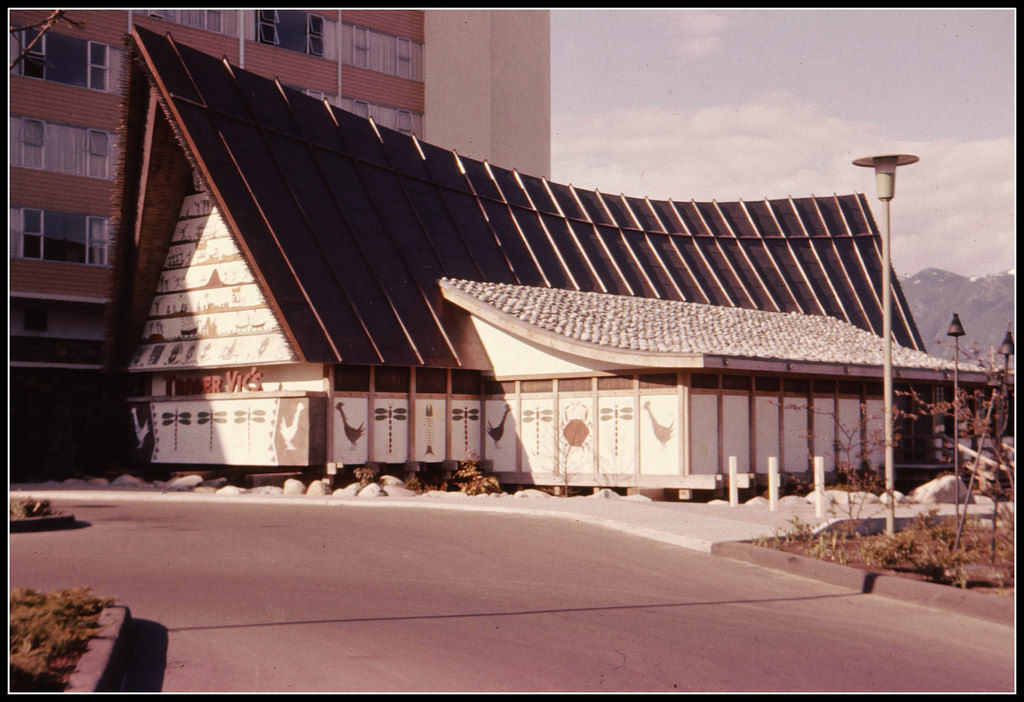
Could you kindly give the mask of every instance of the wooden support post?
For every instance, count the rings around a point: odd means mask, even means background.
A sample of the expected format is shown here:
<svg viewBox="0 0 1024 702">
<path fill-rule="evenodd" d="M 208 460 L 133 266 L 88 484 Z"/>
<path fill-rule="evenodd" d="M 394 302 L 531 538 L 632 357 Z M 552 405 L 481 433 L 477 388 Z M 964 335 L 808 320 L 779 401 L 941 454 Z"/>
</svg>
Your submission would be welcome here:
<svg viewBox="0 0 1024 702">
<path fill-rule="evenodd" d="M 776 511 L 779 495 L 779 478 L 778 457 L 768 456 L 769 504 L 770 511 Z"/>
<path fill-rule="evenodd" d="M 729 456 L 728 461 L 729 483 L 729 503 L 731 507 L 736 507 L 738 504 L 737 468 L 737 456 Z"/>
<path fill-rule="evenodd" d="M 817 518 L 821 519 L 823 516 L 825 496 L 824 479 L 824 457 L 815 455 L 814 460 L 815 509 Z"/>
</svg>

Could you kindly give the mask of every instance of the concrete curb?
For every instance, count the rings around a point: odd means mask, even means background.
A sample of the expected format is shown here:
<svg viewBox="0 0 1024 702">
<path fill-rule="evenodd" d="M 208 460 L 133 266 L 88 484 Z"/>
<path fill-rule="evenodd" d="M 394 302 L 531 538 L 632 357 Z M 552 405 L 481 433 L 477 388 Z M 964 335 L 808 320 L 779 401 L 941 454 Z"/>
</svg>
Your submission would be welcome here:
<svg viewBox="0 0 1024 702">
<path fill-rule="evenodd" d="M 100 633 L 89 641 L 87 649 L 78 663 L 64 692 L 122 692 L 130 657 L 129 634 L 131 619 L 129 607 L 115 604 L 104 609 L 99 616 Z"/>
<path fill-rule="evenodd" d="M 711 554 L 717 555 L 855 590 L 867 594 L 873 594 L 989 621 L 1006 626 L 1014 626 L 1015 598 L 1003 598 L 945 585 L 918 581 L 842 565 L 773 549 L 756 546 L 748 542 L 719 542 L 712 545 Z"/>
</svg>

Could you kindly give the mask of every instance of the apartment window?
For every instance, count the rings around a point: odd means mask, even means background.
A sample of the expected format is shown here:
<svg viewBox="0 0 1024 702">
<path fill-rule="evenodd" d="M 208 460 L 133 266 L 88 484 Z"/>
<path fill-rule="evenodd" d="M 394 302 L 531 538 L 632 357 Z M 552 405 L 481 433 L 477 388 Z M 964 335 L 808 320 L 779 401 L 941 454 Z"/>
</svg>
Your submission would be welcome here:
<svg viewBox="0 0 1024 702">
<path fill-rule="evenodd" d="M 111 155 L 114 150 L 112 142 L 113 138 L 109 132 L 27 118 L 10 117 L 11 166 L 33 168 L 66 174 L 107 179 L 111 178 Z"/>
<path fill-rule="evenodd" d="M 342 23 L 342 62 L 347 64 L 417 81 L 423 81 L 423 45 L 406 37 L 400 37 L 372 30 L 365 27 Z"/>
<path fill-rule="evenodd" d="M 352 100 L 352 112 L 357 115 L 364 118 L 369 118 L 370 114 L 370 105 L 368 102 L 359 100 Z"/>
<path fill-rule="evenodd" d="M 15 244 L 13 254 L 25 258 L 106 265 L 108 260 L 109 239 L 107 218 L 103 217 L 30 208 L 11 208 L 12 232 L 21 235 L 12 237 L 12 244 Z M 17 245 L 20 241 L 20 253 Z"/>
<path fill-rule="evenodd" d="M 48 330 L 48 317 L 46 309 L 39 309 L 32 308 L 24 310 L 23 317 L 23 331 L 44 332 Z"/>
<path fill-rule="evenodd" d="M 257 40 L 261 43 L 315 56 L 324 56 L 324 40 L 325 22 L 323 16 L 292 10 L 257 10 Z"/>
<path fill-rule="evenodd" d="M 107 45 L 49 31 L 43 35 L 19 65 L 21 75 L 103 91 L 111 91 L 115 85 L 111 77 L 111 50 Z M 34 30 L 26 30 L 20 40 L 26 47 L 39 34 Z M 17 48 L 12 41 L 12 52 Z"/>
<path fill-rule="evenodd" d="M 95 130 L 89 130 L 88 135 L 88 168 L 90 177 L 107 178 L 108 174 L 109 160 L 109 153 L 108 136 L 106 132 Z"/>
<path fill-rule="evenodd" d="M 33 168 L 43 168 L 44 164 L 45 123 L 39 120 L 25 119 L 22 123 L 22 166 Z"/>
<path fill-rule="evenodd" d="M 396 42 L 397 54 L 397 76 L 405 78 L 412 78 L 412 44 L 411 40 L 403 38 L 397 38 Z"/>
<path fill-rule="evenodd" d="M 235 20 L 238 11 L 206 10 L 148 10 L 149 15 L 171 22 L 230 36 L 236 36 L 236 28 L 237 24 Z"/>
<path fill-rule="evenodd" d="M 306 53 L 316 56 L 324 56 L 324 51 L 323 37 L 324 31 L 324 21 L 322 17 L 310 13 L 307 17 L 306 40 Z"/>
<path fill-rule="evenodd" d="M 89 42 L 89 87 L 98 90 L 107 90 L 108 57 L 108 47 L 104 44 L 93 42 Z"/>
<path fill-rule="evenodd" d="M 352 43 L 353 47 L 352 64 L 358 67 L 369 68 L 369 30 L 364 27 L 352 27 Z"/>
</svg>

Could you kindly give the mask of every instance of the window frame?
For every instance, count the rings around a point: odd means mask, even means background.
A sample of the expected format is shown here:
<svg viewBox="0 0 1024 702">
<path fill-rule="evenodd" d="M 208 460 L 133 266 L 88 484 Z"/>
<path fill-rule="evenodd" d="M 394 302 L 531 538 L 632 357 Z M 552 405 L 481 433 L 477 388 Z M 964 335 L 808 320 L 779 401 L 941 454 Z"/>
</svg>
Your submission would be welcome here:
<svg viewBox="0 0 1024 702">
<path fill-rule="evenodd" d="M 87 64 L 87 87 L 91 89 L 107 92 L 108 90 L 110 67 L 110 53 L 108 44 L 91 40 L 87 42 L 86 58 Z M 94 62 L 93 57 L 93 52 L 94 48 L 102 48 L 103 52 L 103 61 L 102 65 Z M 101 70 L 102 79 L 103 83 L 102 87 L 96 87 L 94 79 L 94 69 Z"/>
<path fill-rule="evenodd" d="M 325 18 L 314 13 L 307 13 L 306 20 L 306 53 L 311 56 L 324 57 L 324 30 L 326 21 Z M 314 51 L 314 42 L 319 41 L 319 48 Z M 315 20 L 319 22 L 319 29 L 314 29 Z"/>
<path fill-rule="evenodd" d="M 279 14 L 277 10 L 256 10 L 256 38 L 258 43 L 273 46 L 279 46 L 280 42 L 278 34 Z M 264 30 L 267 30 L 269 37 L 265 35 Z M 268 14 L 273 12 L 272 16 Z"/>
</svg>

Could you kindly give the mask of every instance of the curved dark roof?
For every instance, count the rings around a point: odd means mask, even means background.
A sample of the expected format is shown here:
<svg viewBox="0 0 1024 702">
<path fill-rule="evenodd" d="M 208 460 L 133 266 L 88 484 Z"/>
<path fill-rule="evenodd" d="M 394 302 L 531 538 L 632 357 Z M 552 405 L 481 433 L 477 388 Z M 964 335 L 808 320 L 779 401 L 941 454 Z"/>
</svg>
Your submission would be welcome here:
<svg viewBox="0 0 1024 702">
<path fill-rule="evenodd" d="M 863 194 L 729 203 L 656 201 L 580 189 L 473 160 L 393 131 L 138 26 L 131 34 L 137 55 L 193 165 L 205 181 L 259 275 L 301 357 L 309 361 L 456 367 L 462 364 L 444 325 L 444 302 L 437 283 L 444 277 L 835 317 L 879 335 L 882 327 L 880 238 Z M 901 346 L 924 349 L 894 274 L 894 337 Z"/>
</svg>

